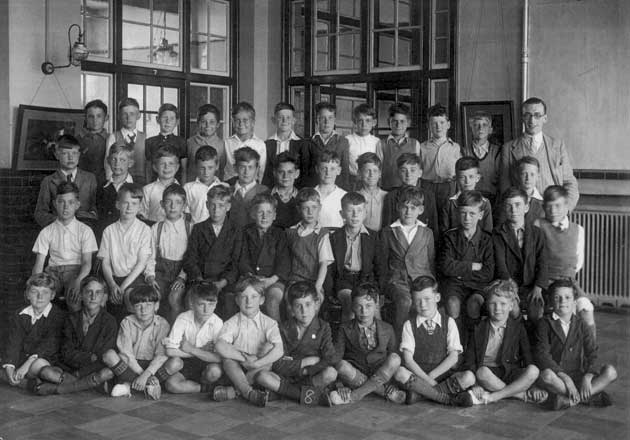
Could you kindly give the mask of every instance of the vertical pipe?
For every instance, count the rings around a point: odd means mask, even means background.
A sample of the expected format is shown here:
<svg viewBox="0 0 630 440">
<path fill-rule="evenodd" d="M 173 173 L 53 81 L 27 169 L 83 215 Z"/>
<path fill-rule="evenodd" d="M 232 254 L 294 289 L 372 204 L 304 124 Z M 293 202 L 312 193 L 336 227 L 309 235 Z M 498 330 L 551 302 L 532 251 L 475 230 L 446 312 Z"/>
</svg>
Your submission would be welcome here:
<svg viewBox="0 0 630 440">
<path fill-rule="evenodd" d="M 529 0 L 524 0 L 523 13 L 523 22 L 522 45 L 522 101 L 524 101 L 528 98 L 529 92 L 528 75 L 529 53 Z"/>
</svg>

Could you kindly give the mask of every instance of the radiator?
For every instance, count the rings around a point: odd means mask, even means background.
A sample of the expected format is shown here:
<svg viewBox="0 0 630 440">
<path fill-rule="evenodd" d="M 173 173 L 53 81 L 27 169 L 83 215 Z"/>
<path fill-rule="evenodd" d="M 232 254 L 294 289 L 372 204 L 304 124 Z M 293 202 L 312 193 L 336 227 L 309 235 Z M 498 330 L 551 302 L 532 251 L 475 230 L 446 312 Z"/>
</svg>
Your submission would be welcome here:
<svg viewBox="0 0 630 440">
<path fill-rule="evenodd" d="M 585 228 L 585 257 L 584 266 L 578 274 L 578 281 L 580 285 L 596 305 L 611 305 L 615 307 L 630 306 L 630 213 L 618 213 L 595 211 L 583 211 L 577 210 L 571 214 L 571 220 Z"/>
</svg>

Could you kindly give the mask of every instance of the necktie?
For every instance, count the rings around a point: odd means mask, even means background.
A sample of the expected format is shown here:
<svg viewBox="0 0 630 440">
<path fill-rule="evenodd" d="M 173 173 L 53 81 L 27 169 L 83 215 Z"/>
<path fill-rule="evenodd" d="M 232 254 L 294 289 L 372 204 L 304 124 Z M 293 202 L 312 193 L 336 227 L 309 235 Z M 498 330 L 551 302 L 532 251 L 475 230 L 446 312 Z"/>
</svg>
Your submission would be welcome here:
<svg viewBox="0 0 630 440">
<path fill-rule="evenodd" d="M 129 140 L 128 144 L 133 146 L 134 145 L 135 145 L 136 134 L 132 134 L 134 133 L 128 135 L 128 140 Z"/>
<path fill-rule="evenodd" d="M 532 156 L 535 154 L 534 150 L 533 141 L 533 137 L 529 137 L 529 135 L 526 139 L 525 143 L 527 155 Z"/>
<path fill-rule="evenodd" d="M 67 181 L 68 183 L 72 183 L 73 182 L 72 175 L 73 174 L 68 174 L 67 177 Z"/>
<path fill-rule="evenodd" d="M 428 320 L 424 322 L 427 329 L 427 333 L 430 335 L 432 335 L 433 334 L 435 329 L 435 325 L 433 321 L 432 320 Z"/>
</svg>

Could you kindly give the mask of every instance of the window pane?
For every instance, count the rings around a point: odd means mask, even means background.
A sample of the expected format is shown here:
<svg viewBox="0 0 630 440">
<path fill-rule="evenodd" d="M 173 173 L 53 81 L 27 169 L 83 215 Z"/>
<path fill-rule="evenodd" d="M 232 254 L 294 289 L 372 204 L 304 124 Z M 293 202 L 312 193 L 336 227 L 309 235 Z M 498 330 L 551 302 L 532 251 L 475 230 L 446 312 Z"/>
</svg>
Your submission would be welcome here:
<svg viewBox="0 0 630 440">
<path fill-rule="evenodd" d="M 345 70 L 359 68 L 360 61 L 359 57 L 360 53 L 360 36 L 357 34 L 345 34 L 339 36 L 339 64 L 338 69 Z"/>
<path fill-rule="evenodd" d="M 110 87 L 110 77 L 105 75 L 96 75 L 84 73 L 85 89 L 84 103 L 97 99 L 101 99 L 105 103 L 109 103 Z"/>
<path fill-rule="evenodd" d="M 303 137 L 305 135 L 304 130 L 305 115 L 304 112 L 304 101 L 305 97 L 304 93 L 304 87 L 291 87 L 290 92 L 290 102 L 295 108 L 295 112 L 294 114 L 296 121 L 294 128 L 294 130 L 298 135 Z"/>
<path fill-rule="evenodd" d="M 305 36 L 304 1 L 291 2 L 291 51 L 290 68 L 291 74 L 301 74 L 304 72 Z"/>
<path fill-rule="evenodd" d="M 210 63 L 209 70 L 219 72 L 227 72 L 227 42 L 224 38 L 211 36 L 208 46 L 208 56 L 211 61 Z"/>
<path fill-rule="evenodd" d="M 435 13 L 435 37 L 448 37 L 449 17 L 448 12 L 444 13 Z"/>
<path fill-rule="evenodd" d="M 403 0 L 399 0 L 398 5 L 398 26 L 407 26 L 411 25 L 411 12 L 410 8 L 409 1 Z"/>
<path fill-rule="evenodd" d="M 374 29 L 383 28 L 393 28 L 395 25 L 394 21 L 395 19 L 395 12 L 396 4 L 395 0 L 374 0 Z"/>
<path fill-rule="evenodd" d="M 207 60 L 207 38 L 205 35 L 197 34 L 192 34 L 191 37 L 191 44 L 190 51 L 191 63 L 191 67 L 195 69 L 208 69 Z"/>
<path fill-rule="evenodd" d="M 107 58 L 110 56 L 109 49 L 109 43 L 110 39 L 109 34 L 109 19 L 85 17 L 84 21 L 85 35 L 85 43 L 90 52 L 90 56 L 94 55 L 95 56 Z"/>
<path fill-rule="evenodd" d="M 210 1 L 210 33 L 214 35 L 222 36 L 227 37 L 228 6 L 224 3 L 215 1 Z"/>
<path fill-rule="evenodd" d="M 156 119 L 157 113 L 145 113 L 143 118 L 145 125 L 144 129 L 147 138 L 157 135 L 160 131 L 159 125 Z"/>
<path fill-rule="evenodd" d="M 205 86 L 199 86 L 191 85 L 189 89 L 189 109 L 190 109 L 189 113 L 190 119 L 196 120 L 199 107 L 204 104 L 208 103 L 208 88 Z M 191 134 L 195 132 L 192 130 Z"/>
<path fill-rule="evenodd" d="M 316 71 L 324 71 L 329 70 L 329 52 L 328 37 L 324 36 L 316 38 L 317 50 Z"/>
<path fill-rule="evenodd" d="M 438 80 L 431 80 L 431 105 L 441 104 L 448 109 L 448 87 L 449 83 L 447 79 L 442 79 Z"/>
<path fill-rule="evenodd" d="M 178 90 L 179 89 L 175 88 L 164 87 L 163 90 L 163 102 L 161 103 L 170 103 L 176 106 L 178 106 Z"/>
<path fill-rule="evenodd" d="M 374 57 L 375 63 L 375 67 L 391 67 L 395 66 L 394 41 L 395 35 L 395 31 L 385 31 L 383 32 L 379 32 L 375 34 Z"/>
<path fill-rule="evenodd" d="M 176 0 L 153 0 L 153 24 L 176 29 L 179 29 L 179 2 Z"/>
<path fill-rule="evenodd" d="M 157 64 L 173 66 L 178 66 L 180 54 L 179 47 L 179 32 L 162 28 L 154 28 L 153 52 L 152 55 L 153 62 Z"/>
<path fill-rule="evenodd" d="M 360 19 L 360 5 L 358 0 L 338 0 L 338 5 L 337 5 L 340 15 Z"/>
<path fill-rule="evenodd" d="M 207 5 L 206 0 L 192 0 L 191 7 L 191 33 L 207 33 L 208 9 Z"/>
<path fill-rule="evenodd" d="M 151 61 L 150 52 L 150 28 L 149 26 L 127 23 L 123 23 L 123 60 L 136 61 L 145 63 Z"/>
<path fill-rule="evenodd" d="M 448 39 L 444 38 L 435 40 L 434 57 L 434 64 L 448 64 Z"/>
<path fill-rule="evenodd" d="M 146 97 L 146 101 L 147 99 L 145 110 L 157 112 L 161 104 L 161 93 L 160 87 L 156 86 L 146 86 L 145 89 Z"/>
<path fill-rule="evenodd" d="M 320 11 L 324 11 L 326 12 L 330 11 L 330 1 L 328 0 L 318 0 L 317 3 L 317 10 Z"/>
<path fill-rule="evenodd" d="M 84 13 L 91 16 L 102 17 L 106 18 L 109 17 L 109 0 L 84 0 L 83 5 L 84 3 Z"/>
<path fill-rule="evenodd" d="M 436 10 L 437 11 L 444 11 L 444 10 L 448 11 L 449 7 L 449 0 L 435 0 Z"/>
<path fill-rule="evenodd" d="M 134 21 L 149 24 L 150 22 L 150 0 L 123 0 L 123 10 L 122 14 L 125 21 Z"/>
<path fill-rule="evenodd" d="M 138 102 L 141 110 L 144 109 L 143 89 L 143 85 L 133 84 L 128 84 L 128 87 L 127 96 L 136 99 Z"/>
<path fill-rule="evenodd" d="M 399 66 L 420 65 L 420 51 L 415 48 L 418 46 L 413 43 L 420 38 L 420 32 L 418 28 L 414 29 L 399 31 L 398 38 L 398 50 L 397 61 Z"/>
</svg>

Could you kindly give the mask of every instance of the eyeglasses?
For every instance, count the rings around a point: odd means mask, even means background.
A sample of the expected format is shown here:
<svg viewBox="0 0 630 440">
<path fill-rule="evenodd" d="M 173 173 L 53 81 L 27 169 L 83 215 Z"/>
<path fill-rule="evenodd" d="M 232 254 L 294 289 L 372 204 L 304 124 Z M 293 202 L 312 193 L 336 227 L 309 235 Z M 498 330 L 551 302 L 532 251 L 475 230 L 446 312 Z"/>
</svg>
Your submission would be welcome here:
<svg viewBox="0 0 630 440">
<path fill-rule="evenodd" d="M 538 113 L 531 113 L 527 112 L 522 114 L 523 119 L 531 119 L 529 118 L 537 119 L 537 120 L 542 118 L 546 114 Z"/>
</svg>

